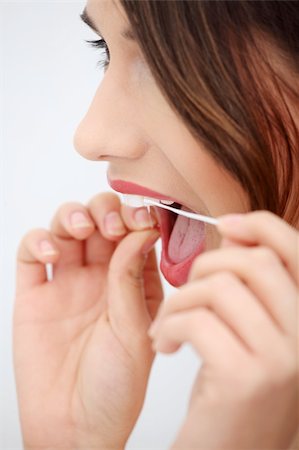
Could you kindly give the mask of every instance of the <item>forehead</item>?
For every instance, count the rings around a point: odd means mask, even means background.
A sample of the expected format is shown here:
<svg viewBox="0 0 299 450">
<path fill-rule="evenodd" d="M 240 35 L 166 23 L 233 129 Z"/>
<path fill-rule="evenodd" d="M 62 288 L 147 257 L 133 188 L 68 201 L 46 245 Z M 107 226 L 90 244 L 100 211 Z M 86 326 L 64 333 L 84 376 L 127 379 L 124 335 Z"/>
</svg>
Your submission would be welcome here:
<svg viewBox="0 0 299 450">
<path fill-rule="evenodd" d="M 103 27 L 109 27 L 114 24 L 121 24 L 123 25 L 128 23 L 125 13 L 119 1 L 120 0 L 88 0 L 86 4 L 86 10 L 88 14 L 94 21 L 98 21 Z"/>
</svg>

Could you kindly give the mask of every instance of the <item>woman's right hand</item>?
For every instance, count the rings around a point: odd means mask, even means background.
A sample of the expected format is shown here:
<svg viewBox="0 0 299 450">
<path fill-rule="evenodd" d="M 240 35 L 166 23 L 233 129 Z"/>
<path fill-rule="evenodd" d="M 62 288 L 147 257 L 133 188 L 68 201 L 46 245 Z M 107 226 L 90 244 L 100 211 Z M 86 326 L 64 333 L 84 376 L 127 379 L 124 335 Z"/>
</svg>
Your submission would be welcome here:
<svg viewBox="0 0 299 450">
<path fill-rule="evenodd" d="M 78 203 L 69 203 L 60 207 L 52 222 L 50 230 L 38 229 L 30 231 L 23 239 L 18 249 L 16 296 L 14 318 L 14 361 L 22 431 L 26 448 L 77 449 L 119 449 L 124 447 L 142 408 L 149 374 L 154 357 L 147 332 L 162 299 L 163 295 L 154 249 L 150 249 L 159 236 L 158 231 L 145 222 L 141 214 L 139 223 L 134 220 L 135 210 L 121 205 L 119 198 L 111 193 L 104 193 L 93 198 L 86 207 Z M 71 226 L 71 215 L 75 212 L 82 212 L 87 218 L 91 225 Z M 39 244 L 48 240 L 59 251 L 54 254 L 43 254 Z M 53 263 L 53 281 L 47 281 L 45 263 Z"/>
</svg>

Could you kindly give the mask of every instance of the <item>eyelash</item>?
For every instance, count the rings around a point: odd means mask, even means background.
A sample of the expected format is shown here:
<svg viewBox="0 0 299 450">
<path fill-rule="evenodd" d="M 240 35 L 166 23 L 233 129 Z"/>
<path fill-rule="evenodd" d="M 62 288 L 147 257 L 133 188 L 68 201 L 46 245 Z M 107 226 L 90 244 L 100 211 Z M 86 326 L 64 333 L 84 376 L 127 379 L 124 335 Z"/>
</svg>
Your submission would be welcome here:
<svg viewBox="0 0 299 450">
<path fill-rule="evenodd" d="M 85 42 L 90 46 L 93 48 L 104 50 L 104 59 L 101 59 L 97 64 L 99 67 L 104 69 L 105 72 L 108 67 L 110 62 L 110 54 L 109 49 L 105 40 L 104 39 L 101 39 L 97 40 L 90 40 L 92 41 L 86 40 Z"/>
</svg>

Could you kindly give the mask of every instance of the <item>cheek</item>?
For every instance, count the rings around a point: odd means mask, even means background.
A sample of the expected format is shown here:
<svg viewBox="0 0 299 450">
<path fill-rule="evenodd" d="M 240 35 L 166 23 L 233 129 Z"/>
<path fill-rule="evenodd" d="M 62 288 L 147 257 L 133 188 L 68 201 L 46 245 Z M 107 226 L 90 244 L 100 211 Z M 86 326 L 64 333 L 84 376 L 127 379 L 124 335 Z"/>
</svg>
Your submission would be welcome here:
<svg viewBox="0 0 299 450">
<path fill-rule="evenodd" d="M 211 214 L 215 216 L 228 213 L 239 213 L 249 211 L 249 199 L 242 187 L 235 180 L 230 174 L 219 166 L 198 141 L 195 140 L 183 122 L 171 108 L 161 93 L 147 69 L 140 65 L 138 74 L 139 86 L 136 90 L 141 99 L 139 120 L 156 147 L 163 155 L 163 164 L 169 176 L 173 168 L 172 174 L 174 179 L 178 177 L 193 198 L 197 197 L 203 200 Z"/>
<path fill-rule="evenodd" d="M 211 214 L 215 216 L 228 213 L 240 213 L 248 211 L 250 203 L 247 195 L 244 190 L 232 175 L 220 167 L 203 147 L 203 146 L 196 141 L 184 125 L 176 118 L 176 124 L 173 120 L 171 127 L 171 140 L 165 148 L 169 148 L 168 158 L 171 158 L 173 165 L 191 188 L 194 194 L 203 200 L 208 207 Z"/>
<path fill-rule="evenodd" d="M 185 172 L 195 192 L 209 205 L 209 209 L 212 215 L 220 215 L 230 213 L 241 213 L 249 210 L 249 200 L 244 190 L 241 186 L 228 172 L 221 168 L 207 152 L 206 152 L 198 144 L 196 148 L 191 147 L 186 157 Z"/>
<path fill-rule="evenodd" d="M 208 158 L 204 158 L 202 165 L 198 173 L 196 182 L 196 174 L 194 177 L 194 185 L 199 192 L 205 190 L 205 197 L 213 209 L 211 212 L 215 211 L 215 214 L 219 215 L 231 213 L 242 213 L 250 211 L 250 203 L 247 195 L 242 187 L 228 172 L 221 168 L 209 157 L 209 161 Z"/>
</svg>

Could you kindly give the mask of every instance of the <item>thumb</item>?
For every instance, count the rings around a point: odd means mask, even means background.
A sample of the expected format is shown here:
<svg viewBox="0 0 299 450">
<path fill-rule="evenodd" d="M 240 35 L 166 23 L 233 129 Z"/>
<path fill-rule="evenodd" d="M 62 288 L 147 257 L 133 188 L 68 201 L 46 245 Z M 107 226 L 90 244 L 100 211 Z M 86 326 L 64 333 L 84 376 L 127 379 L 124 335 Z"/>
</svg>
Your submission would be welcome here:
<svg viewBox="0 0 299 450">
<path fill-rule="evenodd" d="M 113 255 L 110 262 L 108 277 L 108 286 L 107 301 L 110 321 L 116 326 L 118 330 L 122 330 L 132 332 L 136 337 L 136 330 L 146 332 L 151 321 L 147 308 L 145 299 L 144 280 L 143 273 L 147 257 L 147 255 L 160 235 L 156 229 L 142 231 L 136 231 L 129 234 L 120 242 Z"/>
</svg>

